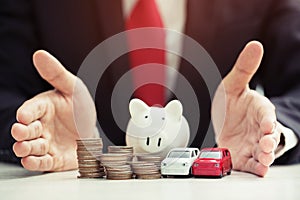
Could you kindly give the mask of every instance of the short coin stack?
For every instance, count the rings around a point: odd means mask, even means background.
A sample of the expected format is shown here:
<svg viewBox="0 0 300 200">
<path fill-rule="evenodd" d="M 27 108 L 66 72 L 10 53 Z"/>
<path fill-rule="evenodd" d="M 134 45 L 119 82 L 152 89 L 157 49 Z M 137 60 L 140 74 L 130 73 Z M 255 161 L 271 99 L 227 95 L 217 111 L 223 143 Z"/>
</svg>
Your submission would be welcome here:
<svg viewBox="0 0 300 200">
<path fill-rule="evenodd" d="M 111 153 L 101 154 L 100 158 L 102 165 L 105 167 L 106 171 L 106 177 L 107 179 L 116 180 L 120 180 L 131 179 L 133 173 L 130 166 L 126 163 L 132 159 L 132 155 L 124 154 Z"/>
<path fill-rule="evenodd" d="M 90 139 L 82 139 L 76 140 L 77 144 L 77 151 L 78 167 L 80 176 L 77 177 L 80 178 L 100 178 L 106 175 L 105 174 L 104 168 L 101 164 L 99 158 L 102 153 L 103 146 L 102 139 L 100 138 L 92 138 Z"/>
<path fill-rule="evenodd" d="M 157 166 L 153 163 L 142 161 L 135 161 L 137 162 L 132 162 L 131 164 L 133 171 L 136 176 L 136 178 L 141 179 L 157 179 L 161 178 L 161 174 Z"/>
<path fill-rule="evenodd" d="M 136 156 L 138 161 L 144 161 L 148 163 L 154 163 L 157 167 L 160 172 L 161 165 L 162 159 L 163 161 L 162 157 L 149 154 L 137 154 Z"/>
</svg>

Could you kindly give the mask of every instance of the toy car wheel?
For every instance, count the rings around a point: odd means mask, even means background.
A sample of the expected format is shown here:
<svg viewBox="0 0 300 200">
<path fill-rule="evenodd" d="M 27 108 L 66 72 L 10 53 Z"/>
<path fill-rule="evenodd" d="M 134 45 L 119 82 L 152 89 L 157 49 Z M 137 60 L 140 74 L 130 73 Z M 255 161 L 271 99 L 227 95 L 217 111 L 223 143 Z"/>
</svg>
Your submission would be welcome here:
<svg viewBox="0 0 300 200">
<path fill-rule="evenodd" d="M 224 170 L 222 168 L 222 170 L 219 177 L 222 178 L 224 174 Z"/>
<path fill-rule="evenodd" d="M 230 175 L 232 170 L 232 163 L 230 166 L 229 172 L 228 170 L 227 175 Z"/>
<path fill-rule="evenodd" d="M 189 176 L 192 177 L 193 175 L 192 170 L 192 166 L 189 171 Z"/>
</svg>

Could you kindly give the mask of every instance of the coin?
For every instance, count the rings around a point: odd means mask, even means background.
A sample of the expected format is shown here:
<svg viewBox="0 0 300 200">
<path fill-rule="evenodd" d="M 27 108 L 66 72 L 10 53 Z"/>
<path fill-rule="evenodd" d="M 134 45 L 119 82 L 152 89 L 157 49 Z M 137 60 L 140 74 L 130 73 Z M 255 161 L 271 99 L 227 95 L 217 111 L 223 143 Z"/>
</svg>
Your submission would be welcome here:
<svg viewBox="0 0 300 200">
<path fill-rule="evenodd" d="M 123 161 L 128 162 L 126 161 L 130 160 L 131 157 L 126 154 L 122 154 L 108 153 L 104 153 L 106 154 L 102 154 L 100 157 L 101 162 L 105 162 L 108 161 L 106 162 L 115 161 L 113 162 Z"/>
<path fill-rule="evenodd" d="M 103 146 L 101 138 L 87 138 L 89 139 L 84 139 L 76 140 L 77 146 L 77 151 L 78 169 L 80 176 L 77 177 L 80 178 L 100 178 L 104 176 L 105 176 L 105 169 L 102 165 L 99 158 L 102 154 L 102 150 Z"/>
<path fill-rule="evenodd" d="M 106 175 L 106 179 L 113 180 L 123 180 L 130 179 L 134 177 L 141 179 L 157 179 L 161 177 L 160 170 L 160 165 L 162 158 L 158 156 L 149 154 L 137 154 L 136 157 L 137 161 L 133 159 L 134 151 L 133 147 L 127 146 L 108 146 L 108 153 L 102 153 L 103 143 L 102 145 L 102 140 L 96 139 L 84 139 L 82 140 L 77 140 L 77 153 L 79 173 L 81 175 L 77 178 L 98 178 L 102 177 Z"/>
<path fill-rule="evenodd" d="M 109 145 L 108 150 L 109 153 L 102 154 L 100 157 L 101 162 L 105 168 L 106 170 L 106 178 L 112 180 L 120 180 L 131 179 L 133 174 L 132 170 L 130 165 L 127 164 L 127 162 L 132 160 L 133 149 L 132 147 L 122 146 L 110 146 Z"/>
<path fill-rule="evenodd" d="M 107 175 L 106 178 L 112 180 L 120 180 L 131 179 L 132 177 L 132 172 L 131 170 L 129 171 L 107 171 Z"/>
<path fill-rule="evenodd" d="M 118 162 L 114 161 L 108 161 L 110 162 L 106 161 L 102 161 L 104 162 L 101 162 L 103 166 L 107 167 L 106 168 L 110 166 L 119 165 L 120 166 L 125 165 L 128 163 L 125 161 L 116 161 Z"/>
<path fill-rule="evenodd" d="M 81 165 L 79 164 L 88 165 L 96 165 L 100 164 L 100 160 L 96 160 L 92 159 L 93 160 L 78 160 L 78 164 Z"/>
<path fill-rule="evenodd" d="M 160 179 L 161 178 L 161 174 L 159 173 L 155 173 L 157 174 L 151 174 L 147 175 L 149 174 L 145 175 L 146 174 L 141 175 L 141 174 L 136 177 L 139 179 Z"/>
<path fill-rule="evenodd" d="M 162 162 L 163 158 L 159 156 L 148 154 L 137 154 L 136 156 L 138 161 L 143 161 L 153 163 L 157 166 L 160 171 L 161 164 L 161 160 Z"/>
<path fill-rule="evenodd" d="M 136 178 L 141 179 L 156 179 L 161 178 L 160 168 L 160 164 L 162 159 L 161 157 L 149 154 L 137 154 L 135 155 L 138 161 L 132 162 L 131 163 L 132 168 Z"/>
<path fill-rule="evenodd" d="M 76 177 L 81 178 L 101 178 L 106 174 L 104 173 L 97 173 L 99 172 L 91 173 L 87 173 L 79 172 L 80 175 Z"/>
<path fill-rule="evenodd" d="M 133 154 L 133 147 L 129 146 L 108 146 L 108 152 L 111 153 L 120 153 Z"/>
<path fill-rule="evenodd" d="M 111 171 L 131 171 L 131 166 L 129 165 L 109 165 L 111 166 L 107 166 L 106 169 L 106 170 Z"/>
</svg>

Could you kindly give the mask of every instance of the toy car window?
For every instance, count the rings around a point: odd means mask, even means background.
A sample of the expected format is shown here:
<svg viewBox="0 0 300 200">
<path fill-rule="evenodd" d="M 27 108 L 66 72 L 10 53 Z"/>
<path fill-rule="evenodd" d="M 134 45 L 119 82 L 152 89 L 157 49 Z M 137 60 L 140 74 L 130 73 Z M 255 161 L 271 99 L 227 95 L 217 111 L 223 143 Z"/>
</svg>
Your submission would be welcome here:
<svg viewBox="0 0 300 200">
<path fill-rule="evenodd" d="M 229 151 L 226 151 L 226 156 L 229 156 Z"/>
<path fill-rule="evenodd" d="M 190 156 L 191 152 L 187 151 L 173 151 L 169 153 L 168 158 L 190 158 Z"/>
<path fill-rule="evenodd" d="M 195 155 L 195 151 L 192 151 L 192 157 L 196 156 Z"/>
<path fill-rule="evenodd" d="M 202 158 L 211 158 L 220 159 L 221 157 L 221 152 L 217 151 L 209 151 L 211 152 L 207 151 L 203 151 L 203 153 L 202 151 L 199 157 Z"/>
</svg>

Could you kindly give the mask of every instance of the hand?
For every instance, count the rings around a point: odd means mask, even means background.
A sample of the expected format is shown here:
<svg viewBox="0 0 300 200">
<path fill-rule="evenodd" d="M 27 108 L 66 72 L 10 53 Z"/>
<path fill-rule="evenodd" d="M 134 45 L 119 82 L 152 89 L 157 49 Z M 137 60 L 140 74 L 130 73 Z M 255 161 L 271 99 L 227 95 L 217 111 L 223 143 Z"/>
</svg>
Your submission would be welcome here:
<svg viewBox="0 0 300 200">
<path fill-rule="evenodd" d="M 219 147 L 225 147 L 231 150 L 233 166 L 234 169 L 248 172 L 256 174 L 260 176 L 265 176 L 270 166 L 273 162 L 275 158 L 274 152 L 279 142 L 281 132 L 279 123 L 276 120 L 275 107 L 267 98 L 259 94 L 255 90 L 250 90 L 248 85 L 250 80 L 258 68 L 260 64 L 263 54 L 263 48 L 261 44 L 257 42 L 250 42 L 241 53 L 231 72 L 224 78 L 217 91 L 212 104 L 212 118 L 216 136 L 216 141 Z"/>
<path fill-rule="evenodd" d="M 96 113 L 93 101 L 87 89 L 81 80 L 69 72 L 53 57 L 48 53 L 44 51 L 37 51 L 33 57 L 34 64 L 40 75 L 56 89 L 42 93 L 27 101 L 18 109 L 16 118 L 18 122 L 12 126 L 11 133 L 17 142 L 14 144 L 13 149 L 16 155 L 22 158 L 21 162 L 25 169 L 36 171 L 57 171 L 73 169 L 77 167 L 76 152 L 76 140 L 80 137 L 96 137 Z"/>
</svg>

